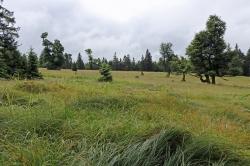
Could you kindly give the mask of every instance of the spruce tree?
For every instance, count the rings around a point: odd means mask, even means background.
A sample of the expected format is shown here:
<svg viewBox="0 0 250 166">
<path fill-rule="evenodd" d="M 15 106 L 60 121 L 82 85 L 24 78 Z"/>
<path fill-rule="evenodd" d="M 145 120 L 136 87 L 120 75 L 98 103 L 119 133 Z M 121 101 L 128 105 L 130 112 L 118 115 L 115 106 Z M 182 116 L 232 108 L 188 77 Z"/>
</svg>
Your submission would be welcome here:
<svg viewBox="0 0 250 166">
<path fill-rule="evenodd" d="M 112 69 L 115 70 L 119 70 L 119 59 L 117 57 L 116 52 L 115 52 L 112 63 Z"/>
<path fill-rule="evenodd" d="M 153 69 L 153 65 L 152 58 L 151 54 L 147 48 L 146 52 L 144 62 L 145 71 L 152 71 Z"/>
<path fill-rule="evenodd" d="M 37 55 L 34 51 L 33 48 L 30 48 L 29 52 L 28 53 L 27 71 L 27 78 L 30 79 L 38 79 L 42 78 L 42 76 L 40 72 L 39 74 L 38 67 L 38 59 Z"/>
<path fill-rule="evenodd" d="M 1 77 L 6 78 L 10 78 L 14 76 L 19 75 L 20 61 L 21 55 L 19 51 L 17 49 L 18 44 L 16 40 L 19 36 L 18 34 L 19 28 L 14 26 L 16 22 L 15 20 L 14 13 L 5 8 L 0 4 L 0 24 L 1 22 L 0 31 L 0 60 L 2 64 L 1 71 Z"/>
<path fill-rule="evenodd" d="M 99 71 L 101 75 L 101 76 L 98 80 L 101 82 L 110 82 L 114 79 L 112 79 L 111 69 L 109 65 L 104 63 L 101 65 L 101 67 Z"/>
</svg>

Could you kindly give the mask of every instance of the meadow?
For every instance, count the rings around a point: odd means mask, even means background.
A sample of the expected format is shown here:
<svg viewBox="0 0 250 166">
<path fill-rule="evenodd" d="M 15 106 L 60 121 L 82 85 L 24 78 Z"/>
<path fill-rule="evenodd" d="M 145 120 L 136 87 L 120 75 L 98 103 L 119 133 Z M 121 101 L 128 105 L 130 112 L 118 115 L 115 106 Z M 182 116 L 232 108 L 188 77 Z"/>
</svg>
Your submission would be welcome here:
<svg viewBox="0 0 250 166">
<path fill-rule="evenodd" d="M 50 71 L 41 69 L 44 80 L 22 81 L 18 80 L 0 81 L 0 165 L 113 165 L 122 166 L 145 165 L 150 166 L 159 165 L 215 165 L 250 165 L 250 78 L 244 77 L 231 77 L 217 78 L 217 85 L 202 84 L 198 78 L 188 75 L 186 83 L 181 81 L 182 76 L 176 75 L 167 78 L 165 73 L 146 72 L 142 77 L 139 72 L 132 72 L 112 71 L 114 81 L 110 83 L 97 82 L 99 75 L 98 71 L 78 71 L 76 75 L 72 70 Z"/>
</svg>

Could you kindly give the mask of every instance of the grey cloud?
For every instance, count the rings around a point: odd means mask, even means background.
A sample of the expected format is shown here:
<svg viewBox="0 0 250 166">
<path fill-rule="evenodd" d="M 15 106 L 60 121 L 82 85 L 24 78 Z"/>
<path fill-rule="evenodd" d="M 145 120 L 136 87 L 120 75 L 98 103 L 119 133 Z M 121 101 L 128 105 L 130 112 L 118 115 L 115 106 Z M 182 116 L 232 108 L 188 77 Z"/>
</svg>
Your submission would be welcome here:
<svg viewBox="0 0 250 166">
<path fill-rule="evenodd" d="M 60 39 L 64 46 L 67 52 L 72 53 L 75 58 L 79 51 L 83 54 L 85 48 L 93 48 L 96 57 L 106 57 L 111 59 L 115 51 L 121 56 L 127 53 L 139 59 L 142 54 L 144 54 L 147 48 L 151 51 L 156 60 L 159 56 L 159 47 L 160 43 L 169 41 L 173 43 L 175 52 L 182 55 L 185 55 L 185 49 L 192 39 L 195 33 L 201 30 L 205 27 L 205 22 L 210 14 L 216 14 L 222 17 L 227 23 L 227 31 L 225 39 L 233 45 L 237 42 L 244 52 L 250 47 L 250 43 L 249 39 L 250 33 L 250 1 L 246 0 L 206 0 L 202 1 L 198 0 L 178 0 L 176 5 L 169 5 L 170 0 L 166 0 L 164 4 L 155 8 L 154 6 L 145 13 L 135 17 L 126 22 L 121 23 L 106 19 L 92 13 L 87 10 L 88 6 L 80 6 L 80 0 L 44 0 L 40 1 L 28 0 L 5 0 L 4 5 L 15 12 L 17 25 L 21 27 L 19 42 L 21 43 L 20 49 L 24 52 L 32 45 L 39 54 L 42 48 L 40 36 L 42 32 L 49 32 L 49 39 Z"/>
</svg>

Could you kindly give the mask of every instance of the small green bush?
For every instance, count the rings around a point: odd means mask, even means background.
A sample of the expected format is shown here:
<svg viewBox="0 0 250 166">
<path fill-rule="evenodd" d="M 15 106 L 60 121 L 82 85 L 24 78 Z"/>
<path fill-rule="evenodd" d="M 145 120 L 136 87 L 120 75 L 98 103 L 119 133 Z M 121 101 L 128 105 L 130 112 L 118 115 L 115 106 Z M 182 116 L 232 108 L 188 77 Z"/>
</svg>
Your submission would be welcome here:
<svg viewBox="0 0 250 166">
<path fill-rule="evenodd" d="M 102 75 L 99 79 L 100 82 L 110 82 L 114 79 L 112 79 L 111 68 L 108 64 L 103 63 L 100 69 L 100 74 Z"/>
</svg>

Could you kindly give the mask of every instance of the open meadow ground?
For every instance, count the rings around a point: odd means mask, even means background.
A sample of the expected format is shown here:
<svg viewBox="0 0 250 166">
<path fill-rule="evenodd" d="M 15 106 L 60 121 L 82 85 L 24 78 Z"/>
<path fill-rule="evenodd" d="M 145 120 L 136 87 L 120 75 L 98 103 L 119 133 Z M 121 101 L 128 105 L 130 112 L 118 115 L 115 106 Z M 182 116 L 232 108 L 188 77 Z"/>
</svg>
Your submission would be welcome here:
<svg viewBox="0 0 250 166">
<path fill-rule="evenodd" d="M 26 81 L 0 81 L 0 165 L 128 165 L 197 165 L 249 165 L 250 153 L 250 78 L 244 77 L 235 77 L 217 78 L 217 85 L 201 84 L 198 78 L 188 76 L 186 82 L 181 82 L 181 76 L 173 76 L 166 78 L 164 73 L 145 72 L 145 76 L 140 76 L 140 72 L 112 72 L 114 80 L 112 83 L 101 83 L 97 81 L 99 75 L 98 71 L 78 71 L 77 76 L 71 70 L 53 71 L 41 70 L 44 76 L 44 80 Z"/>
</svg>

